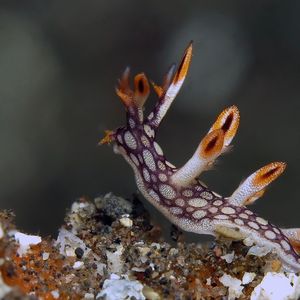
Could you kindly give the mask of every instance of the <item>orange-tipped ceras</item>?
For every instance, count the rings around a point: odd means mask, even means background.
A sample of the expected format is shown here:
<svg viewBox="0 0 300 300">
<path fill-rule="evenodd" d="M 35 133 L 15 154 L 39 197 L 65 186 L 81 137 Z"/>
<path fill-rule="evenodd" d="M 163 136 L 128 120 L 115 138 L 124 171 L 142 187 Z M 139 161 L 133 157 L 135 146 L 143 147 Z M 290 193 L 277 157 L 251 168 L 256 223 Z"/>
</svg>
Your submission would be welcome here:
<svg viewBox="0 0 300 300">
<path fill-rule="evenodd" d="M 176 168 L 166 158 L 161 148 L 156 141 L 156 136 L 159 125 L 180 89 L 186 77 L 192 56 L 192 42 L 186 50 L 177 70 L 172 65 L 161 86 L 153 84 L 154 89 L 159 98 L 158 102 L 151 113 L 145 117 L 143 113 L 143 106 L 149 94 L 149 83 L 144 73 L 136 75 L 134 82 L 134 91 L 129 87 L 129 69 L 127 68 L 120 80 L 116 91 L 126 108 L 127 114 L 127 124 L 112 132 L 108 131 L 106 136 L 101 143 L 113 142 L 115 152 L 121 154 L 133 169 L 137 185 L 143 196 L 168 218 L 173 223 L 184 230 L 201 234 L 219 235 L 224 234 L 228 237 L 241 239 L 259 246 L 266 246 L 276 252 L 282 261 L 285 270 L 300 271 L 300 258 L 296 252 L 300 244 L 300 230 L 296 228 L 292 229 L 281 229 L 260 217 L 246 207 L 262 196 L 267 186 L 279 176 L 285 169 L 285 163 L 279 162 L 270 163 L 252 174 L 244 181 L 230 197 L 222 197 L 206 187 L 198 180 L 198 176 L 212 165 L 215 159 L 225 151 L 236 134 L 239 125 L 240 115 L 236 106 L 232 106 L 224 110 L 219 116 L 200 143 L 191 159 L 182 168 Z"/>
</svg>

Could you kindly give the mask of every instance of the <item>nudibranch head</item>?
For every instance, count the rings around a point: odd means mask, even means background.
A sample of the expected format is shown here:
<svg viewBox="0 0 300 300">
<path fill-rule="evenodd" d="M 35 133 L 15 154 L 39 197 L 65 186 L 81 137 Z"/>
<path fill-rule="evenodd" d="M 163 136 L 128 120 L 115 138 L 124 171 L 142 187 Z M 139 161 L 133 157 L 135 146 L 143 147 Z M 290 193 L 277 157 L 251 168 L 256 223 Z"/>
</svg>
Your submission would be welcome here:
<svg viewBox="0 0 300 300">
<path fill-rule="evenodd" d="M 220 155 L 227 150 L 238 129 L 240 118 L 240 114 L 236 106 L 232 106 L 223 110 L 201 141 L 193 155 L 182 167 L 177 168 L 168 161 L 156 140 L 156 135 L 159 125 L 180 89 L 186 77 L 192 56 L 192 43 L 190 43 L 185 52 L 177 70 L 173 64 L 165 76 L 162 85 L 151 84 L 159 98 L 153 110 L 145 118 L 143 108 L 150 92 L 150 86 L 146 76 L 143 72 L 135 76 L 133 82 L 133 90 L 130 86 L 130 71 L 127 67 L 118 83 L 116 91 L 125 107 L 127 115 L 127 124 L 113 131 L 108 131 L 99 144 L 113 143 L 115 152 L 121 154 L 133 169 L 138 187 L 145 198 L 167 217 L 170 221 L 184 230 L 201 234 L 222 235 L 235 239 L 240 239 L 259 246 L 267 247 L 276 252 L 281 259 L 286 270 L 295 270 L 300 271 L 300 257 L 296 252 L 300 247 L 300 228 L 281 229 L 260 217 L 245 206 L 251 204 L 263 195 L 268 185 L 281 175 L 287 165 L 282 162 L 273 162 L 261 168 L 249 176 L 234 192 L 230 197 L 222 197 L 205 186 L 198 178 L 201 173 L 209 168 Z"/>
</svg>

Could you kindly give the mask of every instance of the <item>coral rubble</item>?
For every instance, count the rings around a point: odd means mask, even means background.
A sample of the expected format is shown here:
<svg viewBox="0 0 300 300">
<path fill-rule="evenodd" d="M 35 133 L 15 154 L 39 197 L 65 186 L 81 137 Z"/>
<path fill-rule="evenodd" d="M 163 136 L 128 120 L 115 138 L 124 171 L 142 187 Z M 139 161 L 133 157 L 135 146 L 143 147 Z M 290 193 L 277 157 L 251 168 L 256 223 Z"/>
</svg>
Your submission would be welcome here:
<svg viewBox="0 0 300 300">
<path fill-rule="evenodd" d="M 168 243 L 161 234 L 159 226 L 153 225 L 146 210 L 136 195 L 128 201 L 111 193 L 94 199 L 82 198 L 74 202 L 65 219 L 65 223 L 59 230 L 57 239 L 45 238 L 25 234 L 18 231 L 13 224 L 13 213 L 6 211 L 0 212 L 0 299 L 104 299 L 109 300 L 118 299 L 225 299 L 278 299 L 272 298 L 277 289 L 282 292 L 284 299 L 297 299 L 300 295 L 300 279 L 295 273 L 285 274 L 280 272 L 281 264 L 276 255 L 271 252 L 249 251 L 249 247 L 239 242 L 221 238 L 216 242 L 209 245 L 186 243 L 182 237 L 178 238 L 176 243 Z M 272 287 L 272 282 L 276 282 L 276 288 Z"/>
</svg>

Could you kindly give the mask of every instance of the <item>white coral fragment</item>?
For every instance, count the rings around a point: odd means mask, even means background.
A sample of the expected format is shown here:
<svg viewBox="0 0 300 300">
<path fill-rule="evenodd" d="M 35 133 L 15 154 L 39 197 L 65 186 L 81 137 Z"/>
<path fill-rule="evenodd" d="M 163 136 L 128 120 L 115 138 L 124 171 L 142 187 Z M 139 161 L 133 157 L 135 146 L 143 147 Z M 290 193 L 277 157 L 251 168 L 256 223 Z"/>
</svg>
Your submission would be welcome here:
<svg viewBox="0 0 300 300">
<path fill-rule="evenodd" d="M 220 257 L 223 259 L 228 263 L 231 263 L 234 259 L 235 252 L 233 250 L 232 252 L 222 256 Z"/>
<path fill-rule="evenodd" d="M 48 259 L 50 255 L 51 254 L 47 252 L 43 252 L 42 257 L 42 258 L 45 262 L 46 259 L 47 261 Z"/>
<path fill-rule="evenodd" d="M 270 247 L 266 245 L 262 246 L 255 245 L 251 247 L 248 251 L 247 255 L 253 255 L 258 257 L 262 257 L 266 255 L 272 251 L 272 247 L 271 249 Z"/>
<path fill-rule="evenodd" d="M 289 273 L 285 274 L 281 273 L 268 272 L 265 276 L 260 284 L 256 286 L 251 295 L 251 300 L 290 300 L 299 299 L 300 295 L 300 277 L 293 273 Z"/>
<path fill-rule="evenodd" d="M 63 228 L 59 229 L 59 233 L 56 243 L 55 241 L 55 245 L 59 245 L 59 251 L 61 255 L 74 257 L 76 256 L 75 251 L 75 249 L 79 247 L 84 251 L 84 255 L 83 256 L 87 255 L 91 250 L 91 249 L 87 247 L 83 241 L 71 232 Z"/>
<path fill-rule="evenodd" d="M 59 299 L 60 295 L 58 290 L 55 290 L 51 292 L 52 297 L 55 299 Z"/>
<path fill-rule="evenodd" d="M 219 281 L 226 287 L 228 287 L 228 300 L 233 300 L 241 296 L 242 295 L 242 291 L 244 287 L 241 285 L 242 281 L 227 274 L 224 274 L 223 276 L 219 278 Z"/>
<path fill-rule="evenodd" d="M 112 273 L 118 273 L 120 274 L 122 272 L 123 264 L 122 256 L 124 249 L 122 245 L 118 245 L 117 248 L 118 249 L 114 252 L 106 251 L 107 260 L 108 266 L 109 271 Z"/>
<path fill-rule="evenodd" d="M 145 297 L 142 292 L 143 288 L 143 286 L 139 281 L 135 280 L 131 281 L 126 279 L 120 279 L 120 277 L 116 276 L 111 276 L 111 278 L 105 280 L 103 285 L 103 289 L 96 297 L 96 299 L 114 300 L 119 299 L 128 299 L 145 300 Z"/>
<path fill-rule="evenodd" d="M 123 217 L 119 220 L 122 226 L 129 228 L 132 227 L 133 223 L 133 222 L 129 217 L 125 216 Z"/>
<path fill-rule="evenodd" d="M 79 270 L 80 269 L 84 266 L 84 262 L 80 261 L 76 261 L 73 265 L 73 267 L 75 270 Z"/>
<path fill-rule="evenodd" d="M 36 245 L 40 243 L 41 241 L 41 236 L 29 235 L 19 232 L 14 232 L 13 235 L 15 239 L 19 244 L 19 249 L 18 247 L 17 253 L 21 256 L 23 256 L 27 252 L 30 247 L 30 245 Z"/>
<path fill-rule="evenodd" d="M 253 281 L 256 276 L 256 274 L 252 272 L 245 272 L 242 279 L 242 284 L 245 285 L 246 285 Z"/>
</svg>

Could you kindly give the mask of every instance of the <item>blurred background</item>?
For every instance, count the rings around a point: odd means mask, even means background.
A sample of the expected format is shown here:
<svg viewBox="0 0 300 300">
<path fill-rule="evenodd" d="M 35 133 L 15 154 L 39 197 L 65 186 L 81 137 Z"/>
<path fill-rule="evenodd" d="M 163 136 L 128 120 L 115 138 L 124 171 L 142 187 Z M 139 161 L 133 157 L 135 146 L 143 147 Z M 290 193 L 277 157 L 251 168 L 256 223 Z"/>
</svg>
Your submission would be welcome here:
<svg viewBox="0 0 300 300">
<path fill-rule="evenodd" d="M 191 68 L 186 82 L 160 128 L 159 140 L 169 160 L 179 166 L 189 158 L 216 117 L 225 107 L 235 104 L 241 111 L 241 124 L 231 153 L 223 156 L 215 168 L 201 177 L 214 190 L 224 195 L 230 195 L 243 179 L 258 168 L 272 161 L 281 160 L 289 163 L 286 172 L 252 208 L 261 215 L 279 225 L 289 227 L 300 226 L 299 215 L 300 203 L 299 192 L 300 100 L 300 1 L 155 1 L 103 1 L 99 0 L 71 1 L 29 1 L 1 0 L 0 8 L 0 206 L 15 210 L 18 226 L 29 232 L 46 234 L 55 233 L 72 201 L 83 195 L 94 197 L 111 191 L 126 198 L 137 190 L 132 171 L 120 156 L 116 156 L 109 146 L 96 146 L 105 129 L 113 129 L 124 124 L 125 113 L 121 103 L 113 91 L 118 77 L 128 64 L 134 73 L 143 71 L 155 82 L 160 83 L 163 75 L 171 63 L 178 61 L 189 41 L 194 39 L 194 53 Z M 167 222 L 153 209 L 153 218 L 159 222 Z M 156 98 L 153 92 L 147 106 L 153 108 Z"/>
</svg>

